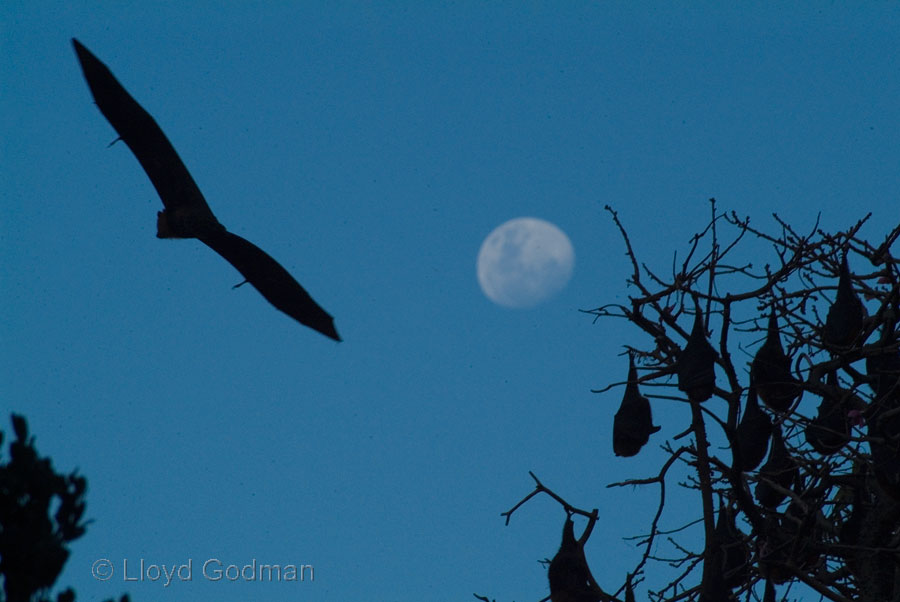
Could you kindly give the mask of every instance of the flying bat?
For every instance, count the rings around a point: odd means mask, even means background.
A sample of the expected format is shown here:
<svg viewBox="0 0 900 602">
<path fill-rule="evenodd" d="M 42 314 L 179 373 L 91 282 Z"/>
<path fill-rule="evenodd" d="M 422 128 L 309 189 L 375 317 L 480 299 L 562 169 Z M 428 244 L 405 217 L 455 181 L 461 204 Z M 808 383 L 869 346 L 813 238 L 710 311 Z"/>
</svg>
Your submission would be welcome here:
<svg viewBox="0 0 900 602">
<path fill-rule="evenodd" d="M 148 112 L 141 107 L 116 79 L 107 66 L 73 37 L 73 44 L 85 78 L 97 106 L 138 160 L 161 198 L 165 209 L 157 214 L 157 238 L 197 238 L 228 261 L 275 307 L 301 323 L 337 341 L 341 340 L 334 326 L 333 319 L 279 263 L 252 243 L 228 231 L 214 216 L 197 185 L 162 130 Z"/>
</svg>

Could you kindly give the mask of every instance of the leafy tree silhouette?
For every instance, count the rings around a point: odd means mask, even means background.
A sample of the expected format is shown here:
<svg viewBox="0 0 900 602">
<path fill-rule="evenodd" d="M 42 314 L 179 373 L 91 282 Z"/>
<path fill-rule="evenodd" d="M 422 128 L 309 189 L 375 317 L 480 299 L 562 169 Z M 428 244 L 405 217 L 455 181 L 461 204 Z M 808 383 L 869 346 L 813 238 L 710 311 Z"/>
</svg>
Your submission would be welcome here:
<svg viewBox="0 0 900 602">
<path fill-rule="evenodd" d="M 76 472 L 66 475 L 56 473 L 49 458 L 41 457 L 34 446 L 34 437 L 30 437 L 24 416 L 12 414 L 12 425 L 16 439 L 9 445 L 9 460 L 0 465 L 0 574 L 3 578 L 3 594 L 0 601 L 11 602 L 50 602 L 49 591 L 60 574 L 69 555 L 68 543 L 82 536 L 89 521 L 83 521 L 87 480 Z M 69 588 L 57 594 L 56 602 L 75 602 L 75 591 Z M 128 602 L 128 595 L 123 595 L 119 602 Z M 0 432 L 0 446 L 4 433 Z"/>
<path fill-rule="evenodd" d="M 639 540 L 640 557 L 621 583 L 566 586 L 564 581 L 550 578 L 550 594 L 542 600 L 597 602 L 635 600 L 634 586 L 646 581 L 646 597 L 655 602 L 712 602 L 802 599 L 812 591 L 818 599 L 840 602 L 900 602 L 900 355 L 897 326 L 900 315 L 900 261 L 891 255 L 891 246 L 900 235 L 900 224 L 876 247 L 858 235 L 870 214 L 843 232 L 827 233 L 817 226 L 803 235 L 774 214 L 779 231 L 773 234 L 752 226 L 749 219 L 718 211 L 715 199 L 710 199 L 711 219 L 691 240 L 685 260 L 674 261 L 671 276 L 662 276 L 640 261 L 616 212 L 606 207 L 623 238 L 632 271 L 626 283 L 636 291 L 627 302 L 583 310 L 599 319 L 626 319 L 643 335 L 643 342 L 626 347 L 641 373 L 595 391 L 600 394 L 625 384 L 626 396 L 639 383 L 651 403 L 681 404 L 686 410 L 684 424 L 663 424 L 665 460 L 654 476 L 612 484 L 608 487 L 658 486 L 658 508 Z M 507 524 L 516 510 L 535 496 L 547 494 L 564 508 L 567 522 L 574 513 L 589 519 L 577 549 L 583 550 L 600 513 L 575 507 L 532 475 L 536 488 L 504 514 Z M 700 517 L 666 513 L 666 484 L 674 480 L 699 496 Z M 774 265 L 753 266 L 759 250 L 738 259 L 741 250 L 753 240 L 767 247 Z M 688 539 L 692 524 L 702 525 L 702 550 Z M 653 551 L 671 541 L 671 554 Z M 570 534 L 560 549 L 573 549 Z M 661 529 L 661 520 L 677 523 Z"/>
</svg>

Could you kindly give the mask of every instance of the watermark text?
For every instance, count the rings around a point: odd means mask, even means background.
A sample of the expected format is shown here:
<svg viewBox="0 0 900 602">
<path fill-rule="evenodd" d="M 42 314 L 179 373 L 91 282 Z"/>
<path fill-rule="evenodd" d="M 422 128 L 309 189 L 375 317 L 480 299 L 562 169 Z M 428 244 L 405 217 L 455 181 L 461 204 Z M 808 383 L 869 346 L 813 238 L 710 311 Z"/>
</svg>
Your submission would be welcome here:
<svg viewBox="0 0 900 602">
<path fill-rule="evenodd" d="M 255 558 L 243 563 L 231 562 L 214 557 L 199 561 L 189 558 L 184 562 L 163 563 L 150 561 L 144 558 L 134 559 L 125 558 L 119 563 L 114 563 L 108 558 L 97 559 L 92 565 L 91 571 L 94 578 L 101 581 L 107 581 L 116 576 L 118 567 L 121 580 L 127 582 L 157 582 L 166 587 L 178 582 L 190 582 L 196 579 L 217 582 L 293 582 L 314 581 L 314 568 L 312 564 L 262 562 Z"/>
</svg>

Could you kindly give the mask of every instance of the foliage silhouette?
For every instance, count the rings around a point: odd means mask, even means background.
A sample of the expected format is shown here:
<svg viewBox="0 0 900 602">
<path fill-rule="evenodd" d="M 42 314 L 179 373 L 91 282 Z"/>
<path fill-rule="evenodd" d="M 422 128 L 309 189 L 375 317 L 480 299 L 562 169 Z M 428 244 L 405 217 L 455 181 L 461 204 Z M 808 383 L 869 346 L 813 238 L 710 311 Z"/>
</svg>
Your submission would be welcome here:
<svg viewBox="0 0 900 602">
<path fill-rule="evenodd" d="M 34 437 L 29 437 L 27 422 L 23 416 L 12 413 L 13 432 L 17 438 L 9 444 L 9 460 L 0 465 L 0 574 L 3 578 L 3 595 L 0 602 L 50 602 L 49 591 L 56 581 L 70 555 L 68 544 L 84 534 L 88 522 L 84 522 L 86 479 L 75 472 L 65 475 L 55 472 L 50 459 L 39 455 L 34 445 Z M 69 588 L 57 594 L 56 602 L 75 602 L 75 592 Z M 128 596 L 124 595 L 119 602 L 128 602 Z M 0 432 L 0 446 L 4 433 Z"/>
</svg>

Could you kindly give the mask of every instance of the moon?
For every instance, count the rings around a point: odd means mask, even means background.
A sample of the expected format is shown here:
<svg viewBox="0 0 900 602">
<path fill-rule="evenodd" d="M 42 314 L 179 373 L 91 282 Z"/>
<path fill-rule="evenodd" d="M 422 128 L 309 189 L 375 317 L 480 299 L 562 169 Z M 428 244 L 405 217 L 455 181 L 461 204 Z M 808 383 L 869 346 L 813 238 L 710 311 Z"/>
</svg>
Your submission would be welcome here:
<svg viewBox="0 0 900 602">
<path fill-rule="evenodd" d="M 531 308 L 547 300 L 565 287 L 571 277 L 574 266 L 574 250 L 569 238 L 562 230 L 550 222 L 532 217 L 519 217 L 505 222 L 492 231 L 481 244 L 477 259 L 477 276 L 481 289 L 490 300 L 499 305 L 511 308 Z"/>
</svg>

